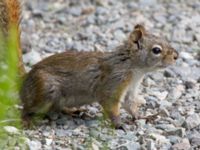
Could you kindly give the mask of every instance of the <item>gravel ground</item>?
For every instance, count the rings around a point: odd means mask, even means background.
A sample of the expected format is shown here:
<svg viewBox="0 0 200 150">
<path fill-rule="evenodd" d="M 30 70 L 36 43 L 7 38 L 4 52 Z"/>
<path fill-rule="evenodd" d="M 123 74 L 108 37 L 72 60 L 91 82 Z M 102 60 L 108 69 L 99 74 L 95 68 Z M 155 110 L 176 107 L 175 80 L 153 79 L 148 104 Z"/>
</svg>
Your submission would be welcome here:
<svg viewBox="0 0 200 150">
<path fill-rule="evenodd" d="M 127 128 L 127 132 L 110 128 L 109 122 L 103 118 L 100 106 L 96 104 L 87 107 L 87 113 L 95 117 L 90 118 L 86 117 L 74 117 L 62 114 L 51 114 L 51 121 L 45 120 L 34 130 L 24 130 L 29 140 L 28 144 L 31 150 L 44 149 L 55 149 L 60 150 L 67 149 L 95 149 L 93 150 L 104 149 L 135 150 L 169 150 L 167 149 L 179 150 L 200 149 L 200 0 L 194 0 L 187 1 L 181 0 L 137 0 L 133 1 L 129 0 L 47 0 L 25 0 L 24 4 L 22 25 L 22 44 L 24 52 L 24 61 L 27 65 L 27 71 L 34 64 L 43 58 L 55 53 L 65 51 L 71 49 L 79 51 L 92 51 L 96 50 L 105 51 L 111 51 L 123 41 L 136 24 L 141 23 L 152 32 L 159 35 L 165 36 L 180 53 L 180 57 L 175 66 L 172 66 L 163 71 L 155 72 L 146 76 L 141 86 L 141 92 L 144 96 L 147 103 L 140 108 L 140 114 L 145 115 L 155 114 L 159 112 L 157 119 L 153 122 L 146 123 L 145 120 L 138 120 L 132 124 L 125 123 L 132 118 L 123 109 L 121 115 L 122 119 Z"/>
</svg>

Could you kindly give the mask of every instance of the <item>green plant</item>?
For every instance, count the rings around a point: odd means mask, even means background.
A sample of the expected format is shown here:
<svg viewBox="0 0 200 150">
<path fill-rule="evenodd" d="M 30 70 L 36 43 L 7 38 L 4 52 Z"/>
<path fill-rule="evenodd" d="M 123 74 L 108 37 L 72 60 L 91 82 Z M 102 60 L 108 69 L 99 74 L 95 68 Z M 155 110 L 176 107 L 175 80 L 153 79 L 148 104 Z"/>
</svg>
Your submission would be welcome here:
<svg viewBox="0 0 200 150">
<path fill-rule="evenodd" d="M 2 34 L 0 34 L 0 149 L 11 149 L 16 146 L 21 147 L 23 147 L 24 139 L 25 139 L 23 134 L 19 131 L 20 125 L 20 114 L 18 102 L 18 90 L 19 84 L 18 65 L 17 67 L 18 62 L 17 47 L 18 47 L 17 38 L 17 31 L 15 27 L 13 27 L 8 30 L 10 31 L 6 36 Z"/>
</svg>

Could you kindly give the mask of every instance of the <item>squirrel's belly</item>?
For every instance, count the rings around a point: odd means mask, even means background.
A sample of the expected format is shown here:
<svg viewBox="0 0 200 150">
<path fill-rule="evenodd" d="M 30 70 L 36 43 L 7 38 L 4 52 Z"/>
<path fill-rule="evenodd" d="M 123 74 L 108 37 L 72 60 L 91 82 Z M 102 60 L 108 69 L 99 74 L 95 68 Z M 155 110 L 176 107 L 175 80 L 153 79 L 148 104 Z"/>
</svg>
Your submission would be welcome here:
<svg viewBox="0 0 200 150">
<path fill-rule="evenodd" d="M 96 98 L 91 95 L 86 94 L 84 95 L 74 95 L 66 97 L 63 97 L 61 98 L 59 103 L 61 104 L 58 104 L 62 107 L 60 108 L 65 107 L 79 107 L 86 104 L 90 104 L 96 101 L 95 99 Z"/>
</svg>

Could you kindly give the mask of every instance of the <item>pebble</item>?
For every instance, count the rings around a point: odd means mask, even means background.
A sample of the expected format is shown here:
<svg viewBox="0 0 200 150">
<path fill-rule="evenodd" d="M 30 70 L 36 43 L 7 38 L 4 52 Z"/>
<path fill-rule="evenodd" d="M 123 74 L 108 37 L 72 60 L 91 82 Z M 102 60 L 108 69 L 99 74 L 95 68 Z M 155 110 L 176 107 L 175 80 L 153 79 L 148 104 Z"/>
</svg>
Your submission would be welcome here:
<svg viewBox="0 0 200 150">
<path fill-rule="evenodd" d="M 183 51 L 179 54 L 180 56 L 180 57 L 187 60 L 188 59 L 193 59 L 193 57 L 190 53 Z"/>
<path fill-rule="evenodd" d="M 40 142 L 36 140 L 31 140 L 33 141 L 30 141 L 27 143 L 29 147 L 30 150 L 41 150 L 42 146 L 41 142 Z"/>
<path fill-rule="evenodd" d="M 148 7 L 148 6 L 152 6 L 157 4 L 157 0 L 147 0 L 149 1 L 144 0 L 140 0 L 139 3 L 140 5 Z"/>
<path fill-rule="evenodd" d="M 42 59 L 40 54 L 36 51 L 33 50 L 29 52 L 24 55 L 23 56 L 23 62 L 32 66 L 33 65 L 40 61 Z"/>
<path fill-rule="evenodd" d="M 166 91 L 160 92 L 162 91 L 152 91 L 151 95 L 155 96 L 161 101 L 165 100 L 168 94 L 168 92 Z"/>
<path fill-rule="evenodd" d="M 186 89 L 190 89 L 194 88 L 195 84 L 193 81 L 185 81 L 185 85 Z"/>
<path fill-rule="evenodd" d="M 123 41 L 126 37 L 124 33 L 124 32 L 121 31 L 123 30 L 116 30 L 114 33 L 114 35 L 115 39 L 119 41 Z"/>
<path fill-rule="evenodd" d="M 185 121 L 185 126 L 186 124 L 187 129 L 191 129 L 197 127 L 199 124 L 200 126 L 200 119 L 199 114 L 195 114 L 197 113 L 193 114 L 187 117 Z"/>
<path fill-rule="evenodd" d="M 186 135 L 185 130 L 184 128 L 173 128 L 175 129 L 170 129 L 166 131 L 167 135 L 176 135 L 180 137 L 184 137 Z"/>
<path fill-rule="evenodd" d="M 3 127 L 6 132 L 13 135 L 17 135 L 21 133 L 19 131 L 16 127 L 12 126 L 5 126 Z"/>
<path fill-rule="evenodd" d="M 172 150 L 189 150 L 191 146 L 189 140 L 186 138 L 185 138 L 179 143 L 175 144 L 172 146 Z"/>
<path fill-rule="evenodd" d="M 151 139 L 150 138 L 147 142 L 147 150 L 156 150 L 155 142 Z"/>
<path fill-rule="evenodd" d="M 176 74 L 170 69 L 165 69 L 164 74 L 164 76 L 168 78 L 172 77 L 176 77 Z"/>
<path fill-rule="evenodd" d="M 78 17 L 76 16 L 80 16 L 82 12 L 81 7 L 72 7 L 68 9 L 68 13 L 72 15 Z"/>
</svg>

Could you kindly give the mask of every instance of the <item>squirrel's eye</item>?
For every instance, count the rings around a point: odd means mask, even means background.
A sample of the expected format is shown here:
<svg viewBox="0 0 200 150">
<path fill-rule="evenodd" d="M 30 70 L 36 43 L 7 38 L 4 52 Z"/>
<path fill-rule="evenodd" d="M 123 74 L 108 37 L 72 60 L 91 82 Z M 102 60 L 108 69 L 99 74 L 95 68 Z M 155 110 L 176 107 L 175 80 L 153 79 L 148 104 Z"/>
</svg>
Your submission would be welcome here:
<svg viewBox="0 0 200 150">
<path fill-rule="evenodd" d="M 161 53 L 162 49 L 160 46 L 155 46 L 152 48 L 152 52 L 157 55 Z"/>
</svg>

